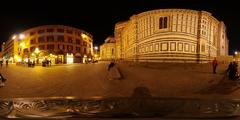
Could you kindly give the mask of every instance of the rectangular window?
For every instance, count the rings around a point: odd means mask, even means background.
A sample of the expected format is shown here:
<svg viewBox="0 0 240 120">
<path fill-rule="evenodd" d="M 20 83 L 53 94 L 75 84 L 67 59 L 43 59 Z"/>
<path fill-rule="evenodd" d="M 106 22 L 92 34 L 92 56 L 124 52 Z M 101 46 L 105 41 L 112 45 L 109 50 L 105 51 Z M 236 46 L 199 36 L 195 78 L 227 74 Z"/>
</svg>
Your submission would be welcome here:
<svg viewBox="0 0 240 120">
<path fill-rule="evenodd" d="M 205 52 L 205 46 L 206 45 L 202 44 L 201 49 L 202 52 Z"/>
<path fill-rule="evenodd" d="M 159 49 L 159 44 L 155 44 L 155 51 L 158 51 Z"/>
<path fill-rule="evenodd" d="M 47 32 L 54 32 L 54 29 L 47 29 Z"/>
<path fill-rule="evenodd" d="M 39 49 L 42 50 L 46 49 L 45 48 L 45 45 L 39 45 Z"/>
<path fill-rule="evenodd" d="M 80 47 L 76 47 L 76 51 L 79 52 L 80 52 Z"/>
<path fill-rule="evenodd" d="M 112 55 L 114 55 L 114 49 L 112 47 Z"/>
<path fill-rule="evenodd" d="M 168 51 L 168 43 L 161 43 L 161 51 Z"/>
<path fill-rule="evenodd" d="M 196 46 L 192 45 L 191 50 L 193 52 L 195 52 L 195 47 Z"/>
<path fill-rule="evenodd" d="M 86 54 L 87 50 L 86 52 L 86 48 L 84 48 L 84 54 Z"/>
<path fill-rule="evenodd" d="M 44 30 L 40 30 L 39 29 L 38 34 L 40 34 L 44 33 Z"/>
<path fill-rule="evenodd" d="M 57 36 L 58 43 L 59 42 L 64 42 L 64 36 Z"/>
<path fill-rule="evenodd" d="M 80 39 L 76 39 L 76 44 L 80 44 Z"/>
<path fill-rule="evenodd" d="M 168 18 L 166 17 L 160 17 L 159 20 L 159 29 L 164 29 L 168 27 Z"/>
<path fill-rule="evenodd" d="M 185 43 L 185 52 L 189 52 L 189 44 Z"/>
<path fill-rule="evenodd" d="M 87 44 L 84 40 L 83 45 L 86 46 L 87 46 Z"/>
<path fill-rule="evenodd" d="M 28 48 L 26 48 L 22 51 L 25 53 L 27 53 L 28 52 Z"/>
<path fill-rule="evenodd" d="M 164 28 L 167 28 L 167 17 L 164 17 Z"/>
<path fill-rule="evenodd" d="M 30 47 L 30 51 L 33 52 L 35 49 L 35 47 Z"/>
<path fill-rule="evenodd" d="M 64 50 L 64 45 L 62 45 L 58 44 L 58 49 L 63 50 Z"/>
<path fill-rule="evenodd" d="M 48 46 L 47 44 L 47 49 L 49 50 L 53 50 L 54 49 L 54 45 L 53 44 L 49 44 Z"/>
<path fill-rule="evenodd" d="M 71 30 L 67 30 L 68 35 L 69 34 L 72 34 L 74 32 Z"/>
<path fill-rule="evenodd" d="M 36 32 L 30 32 L 30 36 L 33 36 L 35 33 Z"/>
<path fill-rule="evenodd" d="M 36 43 L 35 39 L 31 39 L 30 42 L 30 44 L 35 44 Z"/>
<path fill-rule="evenodd" d="M 64 33 L 64 29 L 57 29 L 57 32 L 62 33 Z"/>
<path fill-rule="evenodd" d="M 73 46 L 69 45 L 67 45 L 67 50 L 73 50 Z"/>
<path fill-rule="evenodd" d="M 68 43 L 72 43 L 72 37 L 68 37 Z"/>
<path fill-rule="evenodd" d="M 47 36 L 47 42 L 54 42 L 54 36 Z"/>
<path fill-rule="evenodd" d="M 163 19 L 164 18 L 160 17 L 159 22 L 159 29 L 162 29 L 163 28 L 162 24 L 163 26 Z"/>
<path fill-rule="evenodd" d="M 183 51 L 183 43 L 178 43 L 178 51 Z"/>
<path fill-rule="evenodd" d="M 170 42 L 170 50 L 172 51 L 176 51 L 176 43 L 174 42 Z"/>
<path fill-rule="evenodd" d="M 41 36 L 43 37 L 39 37 L 38 39 L 38 43 L 44 43 L 45 41 L 45 37 Z"/>
</svg>

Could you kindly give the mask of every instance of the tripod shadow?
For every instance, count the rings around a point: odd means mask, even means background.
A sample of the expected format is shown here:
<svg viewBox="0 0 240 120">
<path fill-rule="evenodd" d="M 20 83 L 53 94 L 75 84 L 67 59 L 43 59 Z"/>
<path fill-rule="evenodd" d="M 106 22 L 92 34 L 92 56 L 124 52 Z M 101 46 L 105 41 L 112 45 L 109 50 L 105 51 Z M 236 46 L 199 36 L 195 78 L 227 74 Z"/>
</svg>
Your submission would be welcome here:
<svg viewBox="0 0 240 120">
<path fill-rule="evenodd" d="M 240 81 L 237 81 L 229 80 L 227 74 L 224 74 L 223 78 L 217 83 L 202 89 L 200 91 L 194 92 L 197 94 L 221 94 L 226 95 L 238 90 L 239 88 L 240 90 Z"/>
</svg>

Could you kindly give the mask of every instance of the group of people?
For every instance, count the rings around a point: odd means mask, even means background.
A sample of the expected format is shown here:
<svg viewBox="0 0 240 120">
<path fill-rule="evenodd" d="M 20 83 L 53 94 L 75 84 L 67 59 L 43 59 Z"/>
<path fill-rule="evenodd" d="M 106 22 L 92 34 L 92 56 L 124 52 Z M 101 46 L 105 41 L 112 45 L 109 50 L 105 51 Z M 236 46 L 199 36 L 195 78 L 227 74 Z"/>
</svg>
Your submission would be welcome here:
<svg viewBox="0 0 240 120">
<path fill-rule="evenodd" d="M 230 62 L 227 69 L 225 73 L 228 77 L 230 80 L 239 80 L 240 76 L 238 72 L 238 63 L 235 61 L 231 62 Z M 216 57 L 212 62 L 213 70 L 213 74 L 216 74 L 216 69 L 218 65 L 218 60 L 217 62 Z"/>
<path fill-rule="evenodd" d="M 51 60 L 46 59 L 42 61 L 42 65 L 43 67 L 50 66 L 51 66 L 52 63 Z"/>
<path fill-rule="evenodd" d="M 28 66 L 29 67 L 34 67 L 35 65 L 35 61 L 29 61 L 27 62 Z"/>
</svg>

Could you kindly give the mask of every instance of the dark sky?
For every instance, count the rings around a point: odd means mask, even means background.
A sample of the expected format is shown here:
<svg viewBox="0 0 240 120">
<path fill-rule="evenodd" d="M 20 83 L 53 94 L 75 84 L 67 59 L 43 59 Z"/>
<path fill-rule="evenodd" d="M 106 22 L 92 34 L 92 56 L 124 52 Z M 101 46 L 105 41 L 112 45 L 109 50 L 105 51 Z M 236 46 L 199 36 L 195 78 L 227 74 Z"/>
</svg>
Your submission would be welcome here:
<svg viewBox="0 0 240 120">
<path fill-rule="evenodd" d="M 115 23 L 120 21 L 127 20 L 131 15 L 140 13 L 146 11 L 155 9 L 170 8 L 180 8 L 200 10 L 204 10 L 210 12 L 219 20 L 224 21 L 227 27 L 227 32 L 230 43 L 230 54 L 233 54 L 233 51 L 240 50 L 240 34 L 240 6 L 238 6 L 237 0 L 227 0 L 223 1 L 217 0 L 109 0 L 61 0 L 32 0 L 26 1 L 22 0 L 18 1 L 14 0 L 9 0 L 5 3 L 0 3 L 0 42 L 6 41 L 11 34 L 20 32 L 32 27 L 49 24 L 59 24 L 66 25 L 74 27 L 85 30 L 94 36 L 94 44 L 99 45 L 103 43 L 105 38 L 110 35 L 113 35 Z"/>
</svg>

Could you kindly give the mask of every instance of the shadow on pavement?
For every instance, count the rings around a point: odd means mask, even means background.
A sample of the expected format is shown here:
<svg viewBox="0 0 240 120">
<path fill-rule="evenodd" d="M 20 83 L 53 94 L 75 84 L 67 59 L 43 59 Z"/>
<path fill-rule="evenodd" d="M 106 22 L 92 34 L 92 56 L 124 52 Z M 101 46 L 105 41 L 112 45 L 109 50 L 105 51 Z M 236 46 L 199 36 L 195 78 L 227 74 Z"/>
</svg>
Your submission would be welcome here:
<svg viewBox="0 0 240 120">
<path fill-rule="evenodd" d="M 132 97 L 152 97 L 152 96 L 149 89 L 146 87 L 136 87 L 133 92 Z"/>
<path fill-rule="evenodd" d="M 229 80 L 227 76 L 225 74 L 222 79 L 217 83 L 202 89 L 200 91 L 194 92 L 197 94 L 226 94 L 224 95 L 229 94 L 240 89 L 240 81 L 235 81 Z"/>
</svg>

